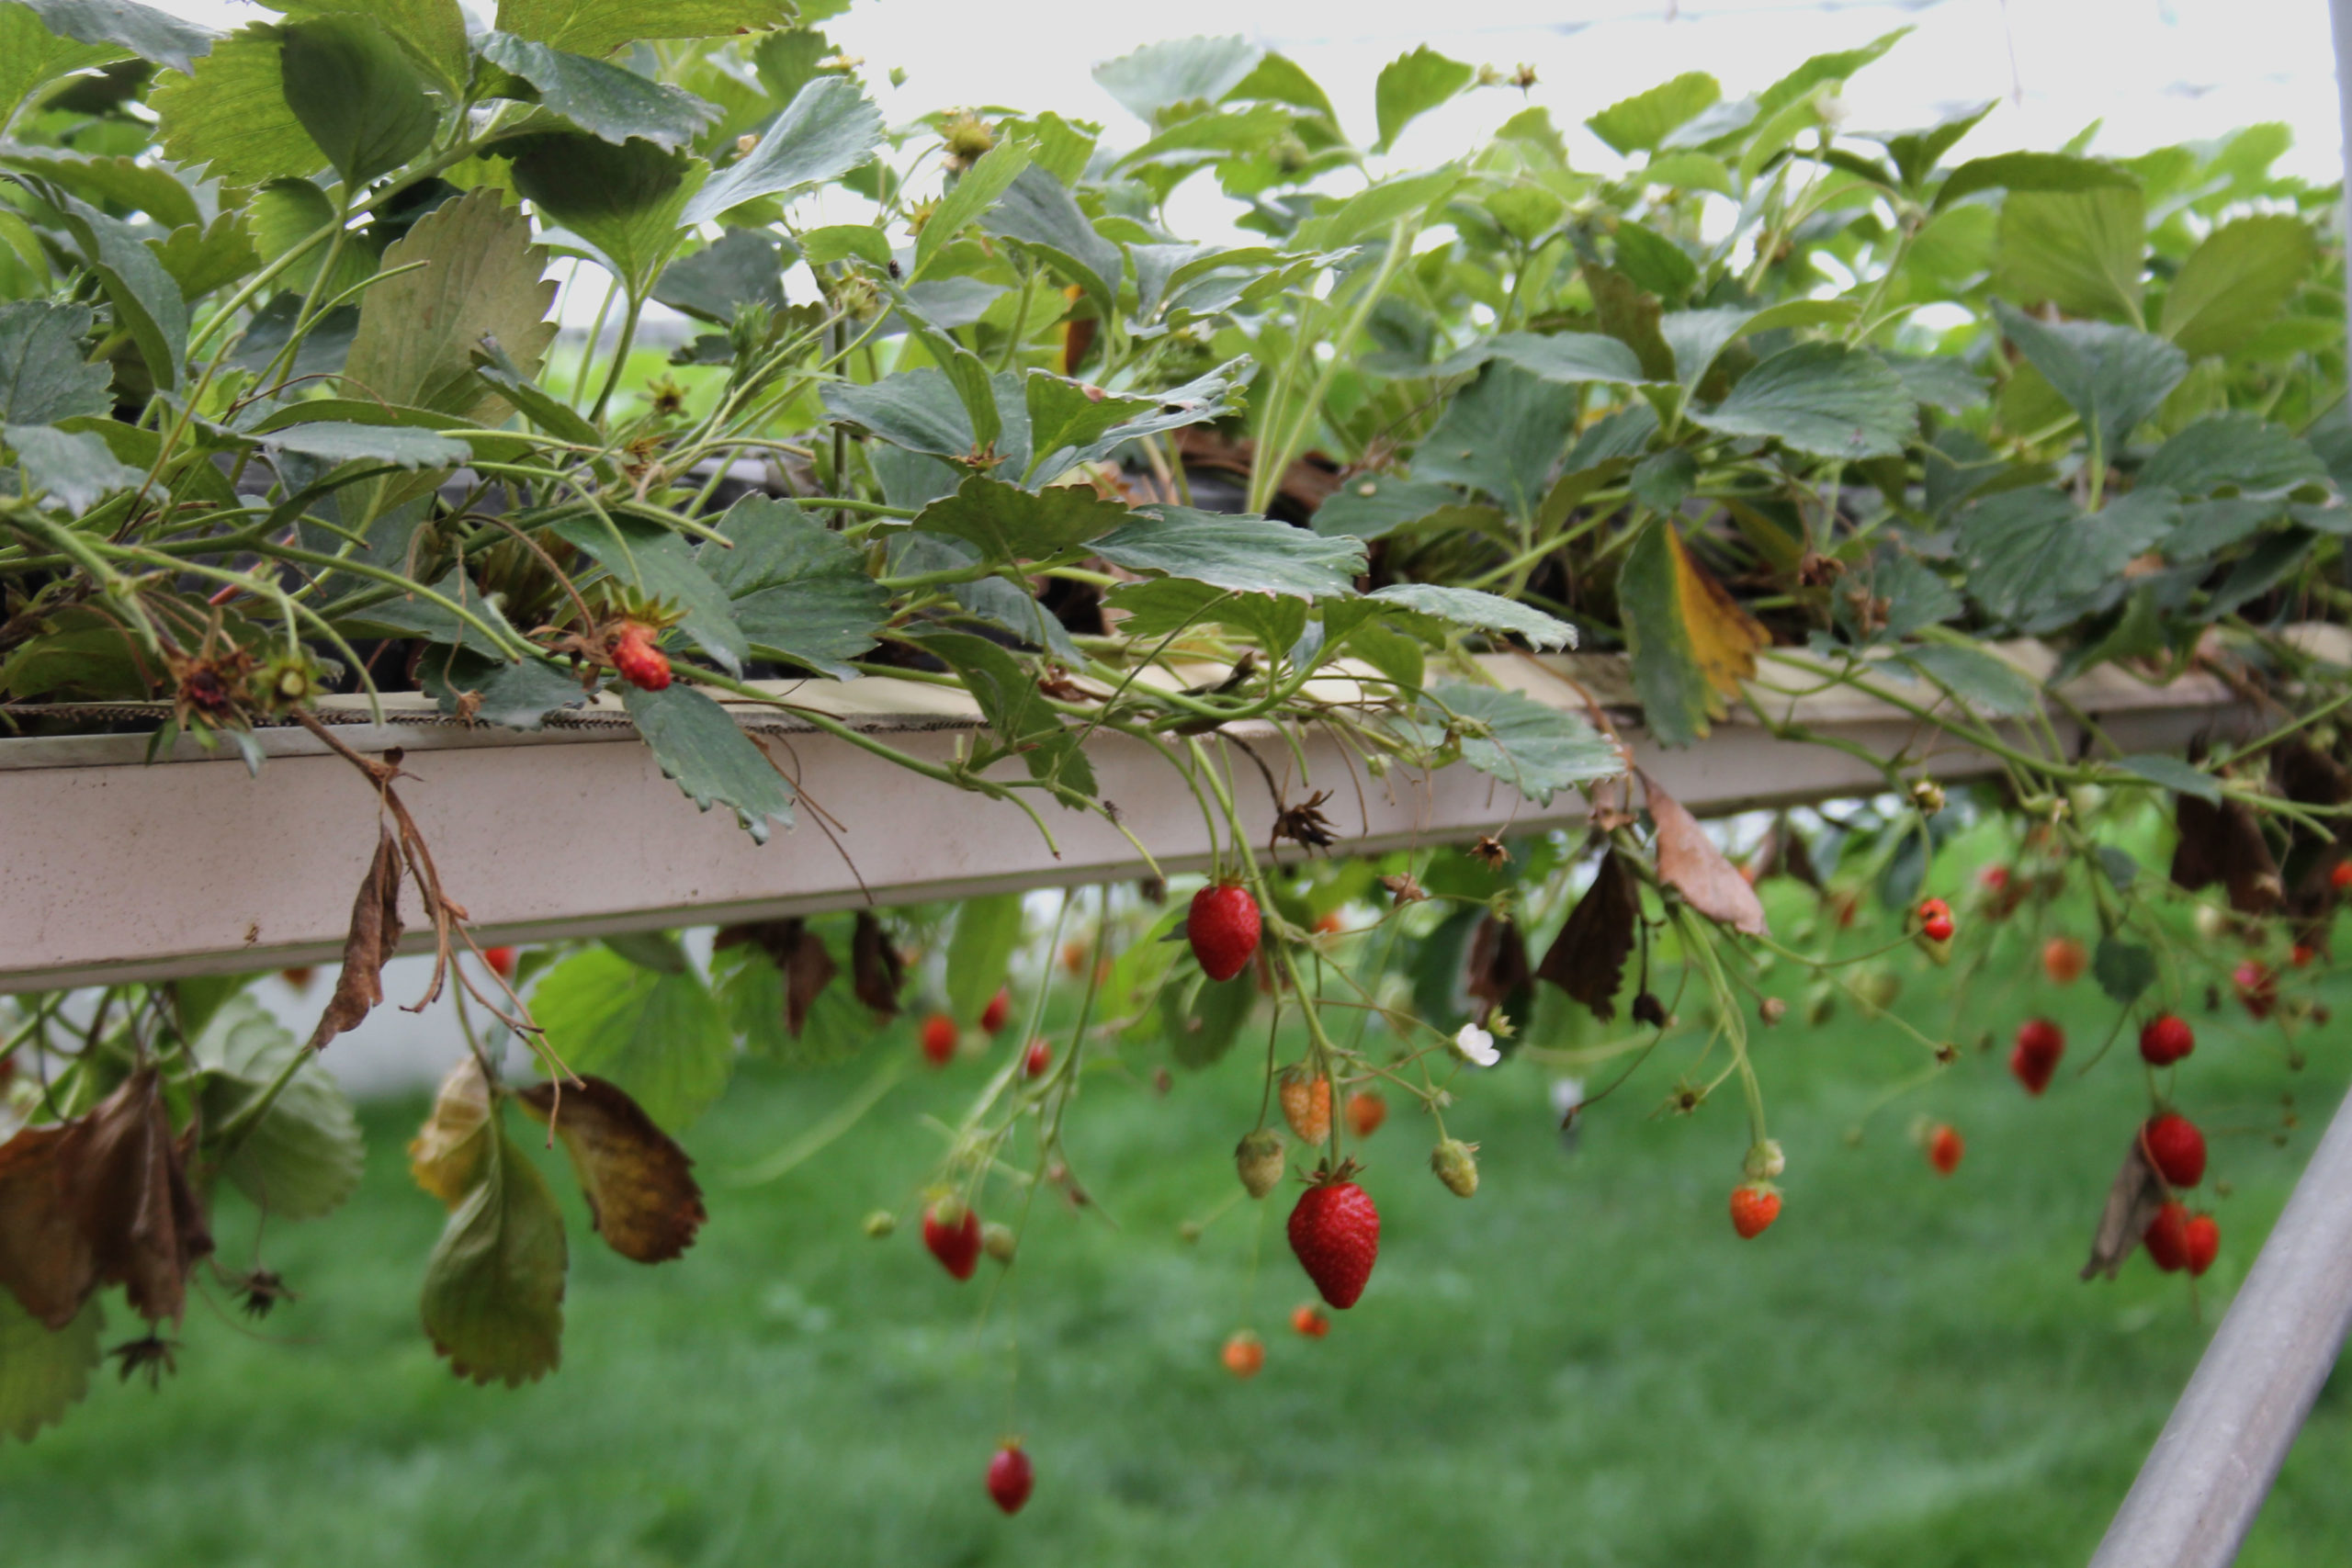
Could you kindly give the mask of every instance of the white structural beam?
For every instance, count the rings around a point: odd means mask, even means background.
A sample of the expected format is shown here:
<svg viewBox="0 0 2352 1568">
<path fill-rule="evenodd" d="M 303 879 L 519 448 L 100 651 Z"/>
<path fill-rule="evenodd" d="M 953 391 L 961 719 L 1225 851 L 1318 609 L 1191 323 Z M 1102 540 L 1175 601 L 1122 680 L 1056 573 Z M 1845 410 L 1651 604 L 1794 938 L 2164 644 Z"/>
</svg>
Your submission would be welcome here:
<svg viewBox="0 0 2352 1568">
<path fill-rule="evenodd" d="M 403 723 L 338 725 L 335 733 L 363 753 L 401 747 L 413 778 L 399 786 L 433 850 L 449 895 L 466 906 L 484 941 L 529 942 L 804 912 L 1138 876 L 1148 868 L 1128 840 L 1100 818 L 1041 805 L 1060 852 L 1054 854 L 1019 808 L 931 781 L 836 738 L 811 731 L 769 740 L 806 795 L 798 827 L 756 846 L 724 810 L 698 815 L 612 713 L 528 735 L 448 724 L 417 706 Z M 0 739 L 0 991 L 281 967 L 334 959 L 376 837 L 374 793 L 353 769 L 302 729 L 266 731 L 261 775 L 187 746 L 150 766 L 138 735 Z M 1783 741 L 1739 714 L 1694 748 L 1662 750 L 1639 730 L 1621 660 L 1604 656 L 1486 660 L 1496 678 L 1547 703 L 1581 712 L 1589 698 L 1613 716 L 1642 767 L 1694 810 L 1715 813 L 1874 792 L 1879 771 L 1835 747 Z M 1374 781 L 1311 728 L 1300 739 L 1309 769 L 1286 782 L 1295 797 L 1323 788 L 1346 851 L 1373 852 L 1577 823 L 1585 803 L 1570 790 L 1542 807 L 1467 767 Z M 1105 734 L 1089 748 L 1102 795 L 1169 873 L 1204 868 L 1210 850 L 1201 809 L 1168 762 L 1137 741 Z M 2197 676 L 2158 690 L 2109 670 L 2069 688 L 2069 700 L 2125 750 L 2172 750 L 2233 716 L 2237 701 L 2221 683 Z M 794 700 L 823 705 L 912 755 L 942 761 L 978 719 L 962 694 L 915 682 L 872 679 L 843 684 L 796 683 Z M 1767 708 L 1883 758 L 1937 738 L 1897 708 L 1841 690 Z M 1255 769 L 1235 756 L 1246 817 L 1262 845 L 1273 807 Z M 1948 781 L 1991 772 L 1989 758 L 1946 750 L 1928 764 Z M 1279 773 L 1292 768 L 1289 745 L 1269 730 L 1238 728 Z M 769 723 L 776 711 L 751 708 L 746 722 Z M 819 807 L 839 826 L 829 835 L 813 819 Z"/>
</svg>

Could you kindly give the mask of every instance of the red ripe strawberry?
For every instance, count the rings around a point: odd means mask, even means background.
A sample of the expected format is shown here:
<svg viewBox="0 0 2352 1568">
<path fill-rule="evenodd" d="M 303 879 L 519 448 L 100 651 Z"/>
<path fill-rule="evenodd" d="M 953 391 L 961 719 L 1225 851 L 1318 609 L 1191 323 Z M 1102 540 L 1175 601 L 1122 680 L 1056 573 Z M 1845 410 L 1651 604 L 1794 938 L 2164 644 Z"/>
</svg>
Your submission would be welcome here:
<svg viewBox="0 0 2352 1568">
<path fill-rule="evenodd" d="M 982 1224 L 975 1211 L 959 1200 L 949 1198 L 937 1202 L 925 1212 L 922 1224 L 922 1237 L 925 1247 L 957 1281 L 967 1280 L 974 1274 L 983 1244 Z"/>
<path fill-rule="evenodd" d="M 2055 937 L 2044 945 L 2041 957 L 2044 969 L 2052 982 L 2060 986 L 2070 985 L 2079 978 L 2088 966 L 2088 955 L 2082 943 L 2069 937 Z"/>
<path fill-rule="evenodd" d="M 2163 1012 L 2151 1019 L 2141 1032 L 2139 1045 L 2141 1055 L 2150 1065 L 2161 1067 L 2171 1065 L 2191 1054 L 2195 1043 L 2193 1031 L 2186 1021 L 2172 1013 Z"/>
<path fill-rule="evenodd" d="M 2184 1228 L 2185 1261 L 2192 1277 L 2200 1276 L 2208 1270 L 2217 1256 L 2220 1241 L 2219 1226 L 2211 1215 L 2199 1213 L 2188 1219 Z"/>
<path fill-rule="evenodd" d="M 2039 1096 L 2044 1091 L 2064 1050 L 2064 1035 L 2056 1024 L 2042 1019 L 2032 1019 L 2019 1026 L 2010 1061 L 2010 1069 L 2030 1095 Z"/>
<path fill-rule="evenodd" d="M 933 1013 L 925 1019 L 921 1028 L 920 1038 L 922 1053 L 933 1066 L 944 1067 L 953 1060 L 958 1041 L 958 1031 L 953 1020 L 944 1014 Z"/>
<path fill-rule="evenodd" d="M 1351 1132 L 1359 1140 L 1368 1138 L 1384 1124 L 1387 1112 L 1385 1099 L 1376 1092 L 1366 1090 L 1351 1094 L 1347 1102 L 1347 1112 Z"/>
<path fill-rule="evenodd" d="M 1220 1354 L 1223 1365 L 1235 1378 L 1247 1381 L 1261 1370 L 1265 1358 L 1265 1348 L 1261 1339 L 1253 1331 L 1238 1330 L 1224 1343 Z"/>
<path fill-rule="evenodd" d="M 607 645 L 615 668 L 627 682 L 643 691 L 662 692 L 672 682 L 671 660 L 654 646 L 654 629 L 636 621 L 624 622 L 607 637 Z"/>
<path fill-rule="evenodd" d="M 982 1030 L 992 1036 L 1001 1032 L 1008 1021 L 1012 1010 L 1012 1000 L 1008 989 L 1001 988 L 988 1002 L 980 1017 L 979 1023 Z"/>
<path fill-rule="evenodd" d="M 1290 1319 L 1294 1331 L 1305 1337 L 1318 1339 L 1328 1336 L 1330 1328 L 1329 1317 L 1323 1308 L 1312 1303 L 1306 1303 L 1295 1307 Z"/>
<path fill-rule="evenodd" d="M 2200 1131 L 2184 1116 L 2168 1112 L 2151 1119 L 2143 1129 L 2143 1145 L 2150 1160 L 2169 1185 L 2179 1190 L 2199 1186 L 2207 1165 L 2207 1146 Z"/>
<path fill-rule="evenodd" d="M 986 1485 L 989 1495 L 1001 1511 L 1010 1516 L 1019 1512 L 1030 1496 L 1034 1486 L 1034 1471 L 1030 1459 L 1017 1439 L 1008 1439 L 992 1457 L 986 1473 Z"/>
<path fill-rule="evenodd" d="M 2299 942 L 2291 945 L 2290 953 L 2290 963 L 2294 968 L 2307 968 L 2316 956 L 2316 950 L 2310 944 Z"/>
<path fill-rule="evenodd" d="M 1188 913 L 1187 934 L 1193 953 L 1206 976 L 1213 981 L 1225 981 L 1240 973 L 1256 952 L 1261 931 L 1261 910 L 1247 889 L 1236 885 L 1221 884 L 1204 888 L 1194 896 Z"/>
<path fill-rule="evenodd" d="M 2258 1021 L 2268 1016 L 2277 1000 L 2276 976 L 2267 966 L 2256 961 L 2248 960 L 2236 966 L 2233 974 L 2233 985 L 2242 1004 L 2250 1017 Z"/>
<path fill-rule="evenodd" d="M 1782 1200 L 1778 1190 L 1765 1182 L 1751 1181 L 1734 1188 L 1730 1200 L 1730 1212 L 1736 1233 L 1744 1239 L 1751 1239 L 1759 1235 L 1773 1224 L 1781 1211 Z"/>
<path fill-rule="evenodd" d="M 2152 1259 L 2160 1269 L 2168 1272 L 2180 1270 L 2188 1261 L 2188 1217 L 2185 1205 L 2176 1201 L 2168 1201 L 2163 1204 L 2143 1235 L 2143 1242 Z"/>
<path fill-rule="evenodd" d="M 1313 928 L 1317 935 L 1334 935 L 1341 933 L 1345 928 L 1344 919 L 1339 911 L 1331 911 L 1319 918 Z"/>
<path fill-rule="evenodd" d="M 1995 864 L 1984 868 L 1979 873 L 1978 879 L 1979 885 L 1987 891 L 1997 894 L 2005 891 L 2008 887 L 2011 873 L 2006 865 Z"/>
<path fill-rule="evenodd" d="M 1928 1140 L 1927 1154 L 1930 1164 L 1939 1175 L 1949 1177 L 1955 1171 L 1962 1160 L 1964 1151 L 1964 1140 L 1950 1124 L 1938 1124 Z"/>
<path fill-rule="evenodd" d="M 1318 1168 L 1315 1181 L 1301 1197 L 1287 1223 L 1288 1239 L 1295 1256 L 1327 1303 L 1340 1310 L 1353 1306 L 1363 1293 L 1378 1256 L 1379 1219 L 1375 1205 L 1366 1192 L 1350 1179 L 1356 1168 L 1351 1161 L 1343 1161 L 1335 1173 Z"/>
<path fill-rule="evenodd" d="M 2338 862 L 2331 870 L 2328 883 L 2333 890 L 2341 891 L 2352 886 L 2352 859 L 2346 859 Z"/>
<path fill-rule="evenodd" d="M 279 976 L 284 982 L 299 993 L 306 993 L 315 974 L 314 966 L 300 965 L 280 970 Z"/>
<path fill-rule="evenodd" d="M 1922 934 L 1931 941 L 1939 942 L 1951 941 L 1955 929 L 1949 904 L 1941 898 L 1928 898 L 1919 905 L 1917 912 Z"/>
<path fill-rule="evenodd" d="M 512 946 L 501 945 L 484 949 L 482 955 L 489 967 L 503 979 L 511 981 L 516 972 L 517 950 Z"/>
<path fill-rule="evenodd" d="M 1034 1079 L 1044 1076 L 1051 1064 L 1051 1047 L 1046 1040 L 1039 1038 L 1032 1041 L 1025 1050 L 1023 1060 L 1023 1073 L 1026 1077 Z"/>
</svg>

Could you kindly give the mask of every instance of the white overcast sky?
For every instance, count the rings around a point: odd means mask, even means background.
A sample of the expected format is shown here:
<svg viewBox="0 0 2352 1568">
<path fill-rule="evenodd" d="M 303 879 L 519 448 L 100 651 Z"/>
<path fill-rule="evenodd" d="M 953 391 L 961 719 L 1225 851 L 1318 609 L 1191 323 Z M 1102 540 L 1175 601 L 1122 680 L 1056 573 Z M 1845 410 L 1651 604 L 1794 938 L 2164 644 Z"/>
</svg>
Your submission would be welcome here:
<svg viewBox="0 0 2352 1568">
<path fill-rule="evenodd" d="M 1812 53 L 1851 47 L 1905 24 L 1917 30 L 1849 88 L 1853 128 L 1900 129 L 1932 121 L 1947 109 L 1998 96 L 2005 105 L 1966 144 L 1971 152 L 2056 144 L 2102 118 L 2097 150 L 2121 155 L 2262 120 L 2285 120 L 2296 132 L 2292 171 L 2327 180 L 2341 165 L 2326 0 L 1453 0 L 1440 7 L 1386 0 L 1190 0 L 1182 7 L 1107 5 L 1093 0 L 859 0 L 847 14 L 823 25 L 834 41 L 866 59 L 892 115 L 989 101 L 1103 120 L 1116 141 L 1140 140 L 1139 130 L 1091 80 L 1090 67 L 1143 43 L 1180 33 L 1239 33 L 1292 56 L 1322 82 L 1360 141 L 1372 140 L 1372 83 L 1383 62 L 1422 42 L 1473 63 L 1535 64 L 1541 78 L 1533 96 L 1566 128 L 1624 96 L 1690 69 L 1714 73 L 1731 96 L 1760 87 Z M 1420 124 L 1396 152 L 1408 163 L 1442 159 L 1516 108 L 1515 92 L 1480 93 Z M 246 0 L 147 0 L 179 15 L 223 28 L 272 16 Z M 908 73 L 896 94 L 879 81 L 893 65 Z"/>
</svg>

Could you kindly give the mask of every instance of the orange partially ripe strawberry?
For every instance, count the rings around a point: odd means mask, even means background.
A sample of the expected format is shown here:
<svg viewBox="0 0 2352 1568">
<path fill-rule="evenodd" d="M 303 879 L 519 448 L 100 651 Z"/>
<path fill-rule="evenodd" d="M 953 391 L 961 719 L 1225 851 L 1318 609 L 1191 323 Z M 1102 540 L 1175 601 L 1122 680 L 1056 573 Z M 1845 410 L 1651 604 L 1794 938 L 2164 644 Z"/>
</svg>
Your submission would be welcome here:
<svg viewBox="0 0 2352 1568">
<path fill-rule="evenodd" d="M 1744 1239 L 1752 1239 L 1770 1227 L 1777 1218 L 1781 1207 L 1781 1197 L 1777 1190 L 1764 1182 L 1751 1181 L 1734 1188 L 1730 1200 L 1730 1212 L 1736 1233 Z"/>
</svg>

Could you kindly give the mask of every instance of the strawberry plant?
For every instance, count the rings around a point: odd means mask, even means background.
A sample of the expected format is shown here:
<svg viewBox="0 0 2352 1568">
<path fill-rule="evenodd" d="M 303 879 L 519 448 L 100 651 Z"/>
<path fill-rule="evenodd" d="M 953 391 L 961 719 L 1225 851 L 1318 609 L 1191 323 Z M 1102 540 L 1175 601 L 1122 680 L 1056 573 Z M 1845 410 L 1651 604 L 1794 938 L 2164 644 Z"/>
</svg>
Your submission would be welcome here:
<svg viewBox="0 0 2352 1568">
<path fill-rule="evenodd" d="M 570 1244 L 553 1195 L 505 1132 L 513 1111 L 562 1141 L 602 1240 L 640 1264 L 677 1259 L 706 1215 L 679 1134 L 726 1089 L 739 1051 L 802 1066 L 852 1057 L 918 1007 L 920 1055 L 965 1104 L 902 1210 L 953 1279 L 1012 1266 L 1038 1194 L 1091 1208 L 1063 1127 L 1105 1066 L 1168 1093 L 1182 1071 L 1261 1074 L 1262 1108 L 1232 1156 L 1246 1200 L 1311 1172 L 1289 1239 L 1330 1306 L 1365 1296 L 1379 1217 L 1344 1145 L 1426 1117 L 1430 1178 L 1472 1199 L 1477 1150 L 1447 1126 L 1506 1060 L 1616 1074 L 1577 1118 L 1661 1054 L 1660 1111 L 1694 1116 L 1731 1085 L 1745 1124 L 1716 1149 L 1738 1235 L 1759 1236 L 1803 1179 L 1770 1135 L 1752 1032 L 1855 1008 L 1910 1059 L 1892 1095 L 1920 1092 L 2006 1032 L 2026 1091 L 2062 1093 L 2060 1029 L 2001 1000 L 2016 976 L 2096 984 L 2120 1036 L 2135 1030 L 2156 1118 L 2129 1142 L 2090 1265 L 2211 1266 L 2220 1229 L 2174 1195 L 2203 1175 L 2187 1009 L 2224 987 L 2298 1066 L 2347 870 L 2347 423 L 2334 193 L 2275 175 L 2265 133 L 2116 161 L 2069 149 L 1965 157 L 1984 110 L 1868 134 L 1846 123 L 1838 88 L 1901 35 L 1812 59 L 1747 95 L 1685 74 L 1592 117 L 1605 163 L 1578 164 L 1530 80 L 1417 49 L 1382 70 L 1370 140 L 1295 62 L 1234 39 L 1170 40 L 1102 66 L 1119 125 L 989 108 L 887 123 L 854 62 L 786 0 L 571 7 L 503 0 L 482 32 L 449 0 L 362 7 L 292 0 L 222 36 L 122 0 L 7 0 L 0 125 L 0 722 L 24 737 L 127 728 L 262 768 L 285 727 L 346 761 L 379 814 L 336 986 L 304 1043 L 222 981 L 178 980 L 15 998 L 0 1045 L 0 1427 L 29 1435 L 82 1393 L 112 1287 L 149 1330 L 123 1356 L 160 1378 L 192 1280 L 276 1302 L 284 1281 L 209 1263 L 222 1185 L 288 1220 L 327 1213 L 357 1179 L 350 1110 L 311 1061 L 383 1001 L 382 968 L 419 909 L 468 1046 L 412 1149 L 416 1184 L 449 1210 L 421 1293 L 424 1331 L 458 1374 L 516 1384 L 557 1366 Z M 1022 895 L 729 925 L 708 956 L 659 933 L 517 953 L 476 945 L 465 893 L 401 800 L 402 762 L 338 734 L 363 716 L 531 730 L 625 721 L 696 809 L 725 808 L 754 841 L 828 819 L 789 743 L 807 730 L 1027 815 L 1045 846 L 1073 812 L 1127 834 L 1144 886 L 1064 897 L 1036 973 Z M 1866 796 L 1712 831 L 1635 761 L 1736 724 L 1865 769 Z M 1475 842 L 1348 859 L 1347 800 L 1459 767 L 1486 776 L 1496 814 Z M 1094 759 L 1114 744 L 1170 772 L 1198 803 L 1207 883 L 1171 891 L 1160 845 L 1106 798 Z M 2245 721 L 2166 750 L 2083 710 L 2083 682 L 2150 686 L 2221 682 Z M 939 689 L 978 714 L 951 752 L 925 754 L 808 694 L 863 680 Z M 1435 168 L 1399 169 L 1386 152 L 1411 120 L 1466 95 L 1494 130 Z M 752 1175 L 780 1176 L 851 1132 L 907 1069 L 903 1040 L 862 1094 Z M 1170 197 L 1206 180 L 1230 200 L 1231 236 L 1178 233 Z M 1582 838 L 1514 832 L 1516 802 L 1583 801 Z M 1831 698 L 1891 716 L 1875 748 L 1816 727 Z M 989 1466 L 990 1495 L 1017 1510 L 1032 1475 L 1017 1443 Z M 1924 967 L 1956 1001 L 1934 1031 L 1904 988 Z M 598 301 L 576 349 L 556 332 L 560 288 Z M 1349 777 L 1306 778 L 1307 728 L 1340 748 Z M 1968 787 L 1937 774 L 1958 753 L 1997 770 Z M 665 355 L 648 345 L 658 313 L 690 324 Z"/>
</svg>

